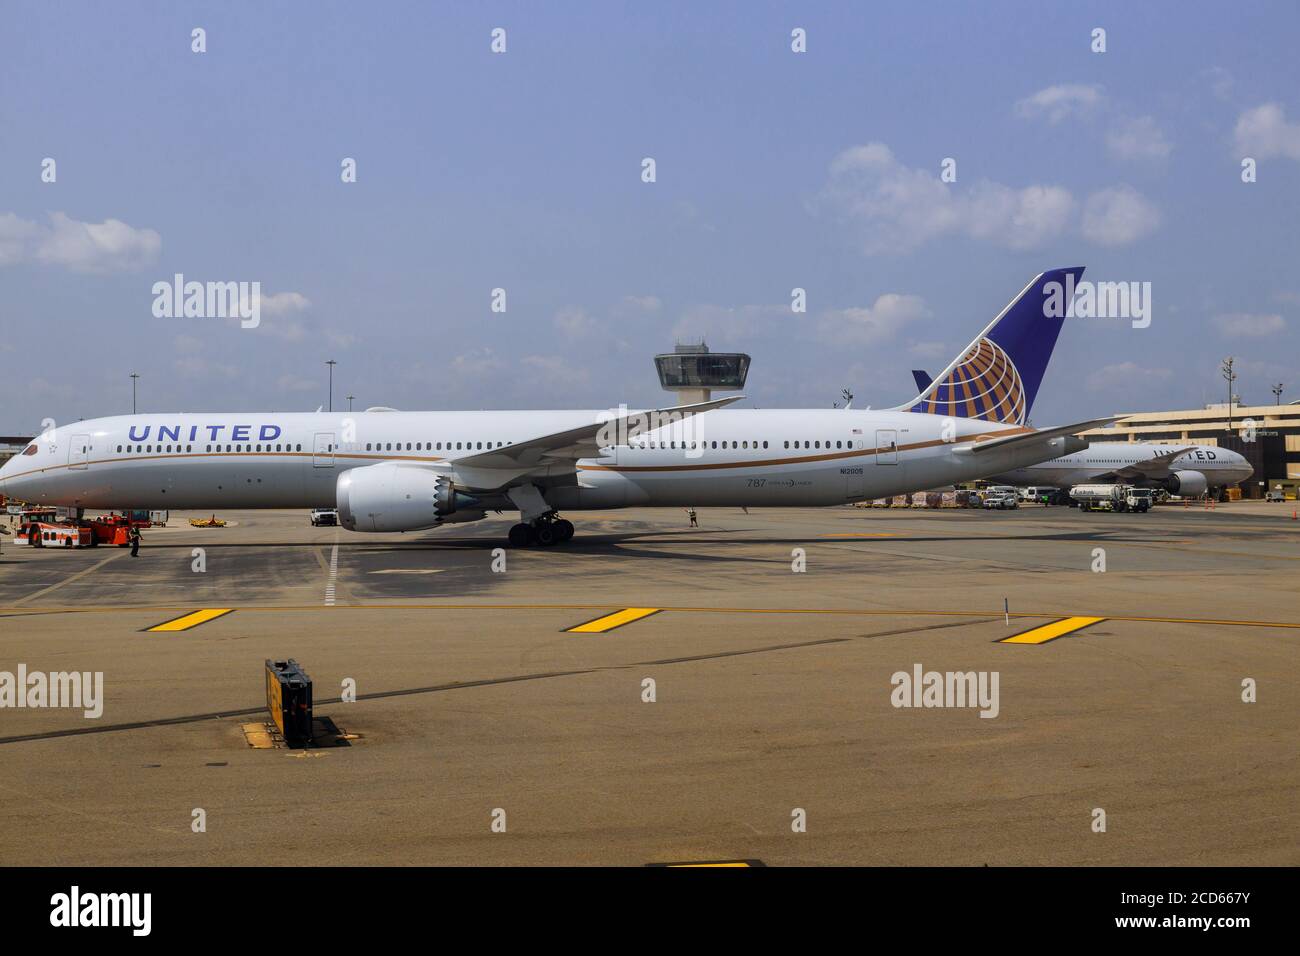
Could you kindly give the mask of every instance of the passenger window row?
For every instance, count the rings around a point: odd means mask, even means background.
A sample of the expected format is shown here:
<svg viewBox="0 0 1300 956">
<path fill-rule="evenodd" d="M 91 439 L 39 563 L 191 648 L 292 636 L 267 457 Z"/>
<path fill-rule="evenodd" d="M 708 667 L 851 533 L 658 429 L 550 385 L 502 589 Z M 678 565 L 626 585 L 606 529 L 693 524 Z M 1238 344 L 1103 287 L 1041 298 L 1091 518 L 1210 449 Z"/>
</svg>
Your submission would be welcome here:
<svg viewBox="0 0 1300 956">
<path fill-rule="evenodd" d="M 130 454 L 171 453 L 189 453 L 193 451 L 193 445 L 149 445 L 117 445 L 117 452 Z M 285 452 L 302 451 L 302 445 L 282 444 L 273 445 L 229 444 L 224 446 L 224 452 Z M 223 446 L 208 444 L 204 450 L 209 453 L 223 452 Z"/>
<path fill-rule="evenodd" d="M 648 449 L 680 449 L 685 450 L 708 449 L 768 449 L 769 441 L 747 441 L 741 440 L 698 442 L 657 441 L 649 439 L 642 439 L 635 443 L 637 448 Z M 784 449 L 807 449 L 853 448 L 851 441 L 811 440 L 785 440 Z"/>
<path fill-rule="evenodd" d="M 445 450 L 482 450 L 486 447 L 484 442 L 460 441 L 453 443 L 449 441 L 445 443 Z M 405 443 L 405 450 L 425 451 L 444 450 L 444 442 L 427 442 Z M 403 442 L 366 443 L 365 451 L 403 451 Z M 485 443 L 487 449 L 500 448 L 510 443 L 499 441 L 495 443 L 489 441 Z"/>
<path fill-rule="evenodd" d="M 703 450 L 711 449 L 743 448 L 766 449 L 770 444 L 766 441 L 729 441 L 696 442 L 658 441 L 647 439 L 642 439 L 635 443 L 637 448 L 654 450 L 660 449 Z"/>
</svg>

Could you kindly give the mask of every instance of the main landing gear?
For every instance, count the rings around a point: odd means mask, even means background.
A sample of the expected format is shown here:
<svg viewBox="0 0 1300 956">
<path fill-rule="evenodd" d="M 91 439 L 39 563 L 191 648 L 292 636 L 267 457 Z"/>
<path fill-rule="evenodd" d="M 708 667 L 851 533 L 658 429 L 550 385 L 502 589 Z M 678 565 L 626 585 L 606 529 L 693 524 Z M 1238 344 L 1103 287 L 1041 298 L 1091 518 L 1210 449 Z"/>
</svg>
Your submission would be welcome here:
<svg viewBox="0 0 1300 956">
<path fill-rule="evenodd" d="M 513 547 L 519 548 L 537 545 L 547 547 L 568 541 L 573 537 L 575 529 L 572 523 L 552 513 L 530 523 L 520 523 L 513 526 L 508 535 L 509 544 Z"/>
</svg>

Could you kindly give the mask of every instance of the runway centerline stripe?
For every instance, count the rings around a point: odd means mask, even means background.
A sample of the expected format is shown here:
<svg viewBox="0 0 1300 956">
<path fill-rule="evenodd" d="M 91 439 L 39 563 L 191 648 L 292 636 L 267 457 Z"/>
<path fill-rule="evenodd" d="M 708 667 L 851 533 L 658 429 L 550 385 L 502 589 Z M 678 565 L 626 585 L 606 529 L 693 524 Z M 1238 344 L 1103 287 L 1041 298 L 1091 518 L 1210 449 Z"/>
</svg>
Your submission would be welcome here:
<svg viewBox="0 0 1300 956">
<path fill-rule="evenodd" d="M 1030 644 L 1042 644 L 1079 631 L 1107 619 L 1103 617 L 1073 616 L 1031 629 L 1012 636 L 1000 639 L 997 643 Z"/>
<path fill-rule="evenodd" d="M 621 610 L 611 614 L 607 614 L 593 620 L 565 629 L 564 633 L 604 633 L 645 618 L 658 613 L 662 609 L 656 608 L 637 608 L 633 607 Z"/>
<path fill-rule="evenodd" d="M 208 608 L 201 609 L 145 629 L 146 632 L 174 632 L 188 630 L 233 612 L 235 608 Z"/>
</svg>

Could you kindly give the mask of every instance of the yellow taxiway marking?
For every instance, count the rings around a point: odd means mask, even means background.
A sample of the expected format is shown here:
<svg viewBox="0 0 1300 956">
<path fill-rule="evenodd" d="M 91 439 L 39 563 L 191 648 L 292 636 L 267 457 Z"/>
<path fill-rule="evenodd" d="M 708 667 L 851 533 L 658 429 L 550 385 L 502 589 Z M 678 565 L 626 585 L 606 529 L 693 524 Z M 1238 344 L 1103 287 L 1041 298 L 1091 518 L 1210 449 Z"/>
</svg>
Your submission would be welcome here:
<svg viewBox="0 0 1300 956">
<path fill-rule="evenodd" d="M 626 608 L 614 613 L 606 615 L 576 626 L 565 629 L 564 633 L 604 633 L 658 613 L 662 609 L 656 608 Z"/>
<path fill-rule="evenodd" d="M 1074 616 L 1052 622 L 999 640 L 998 643 L 1029 644 L 1042 644 L 1081 630 L 1106 619 L 1102 617 Z"/>
<path fill-rule="evenodd" d="M 147 632 L 171 632 L 188 630 L 233 612 L 235 608 L 209 608 L 195 611 L 178 618 L 147 628 Z"/>
<path fill-rule="evenodd" d="M 899 536 L 895 533 L 881 532 L 883 533 L 831 533 L 820 535 L 821 538 L 838 539 L 879 538 L 894 537 Z"/>
<path fill-rule="evenodd" d="M 421 575 L 443 573 L 444 569 L 383 569 L 381 570 L 369 571 L 368 574 L 408 574 Z"/>
<path fill-rule="evenodd" d="M 663 606 L 653 610 L 697 614 L 800 615 L 848 617 L 1003 617 L 1003 608 L 948 610 L 929 608 L 826 608 L 804 607 Z M 393 603 L 340 605 L 330 611 L 415 611 L 610 611 L 618 606 L 587 603 Z M 182 611 L 183 605 L 121 604 L 112 605 L 40 606 L 0 605 L 0 617 L 19 615 L 28 617 L 73 614 L 156 612 Z M 1300 631 L 1300 621 L 1229 619 L 1107 613 L 1104 618 L 1109 621 L 1283 629 Z M 240 605 L 242 612 L 285 613 L 318 612 L 324 609 L 320 605 Z M 1060 619 L 1064 612 L 1058 611 L 1011 611 L 1009 617 L 1017 619 Z"/>
<path fill-rule="evenodd" d="M 764 867 L 763 863 L 758 860 L 725 860 L 721 861 L 678 862 L 646 864 L 651 867 L 674 868 L 745 868 Z"/>
</svg>

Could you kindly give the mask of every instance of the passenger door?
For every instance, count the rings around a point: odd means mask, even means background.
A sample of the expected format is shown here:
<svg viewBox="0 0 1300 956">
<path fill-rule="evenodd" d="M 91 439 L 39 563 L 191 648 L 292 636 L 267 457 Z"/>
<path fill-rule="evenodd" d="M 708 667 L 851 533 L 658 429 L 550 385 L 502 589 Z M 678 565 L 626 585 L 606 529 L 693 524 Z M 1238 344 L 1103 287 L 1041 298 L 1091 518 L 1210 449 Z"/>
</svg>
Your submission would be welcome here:
<svg viewBox="0 0 1300 956">
<path fill-rule="evenodd" d="M 876 465 L 896 465 L 898 461 L 897 430 L 876 430 Z"/>
<path fill-rule="evenodd" d="M 89 463 L 90 435 L 72 435 L 69 440 L 69 457 L 68 461 L 70 470 L 86 470 Z"/>
<path fill-rule="evenodd" d="M 313 468 L 333 468 L 335 463 L 335 433 L 316 433 L 314 437 L 313 460 Z"/>
</svg>

